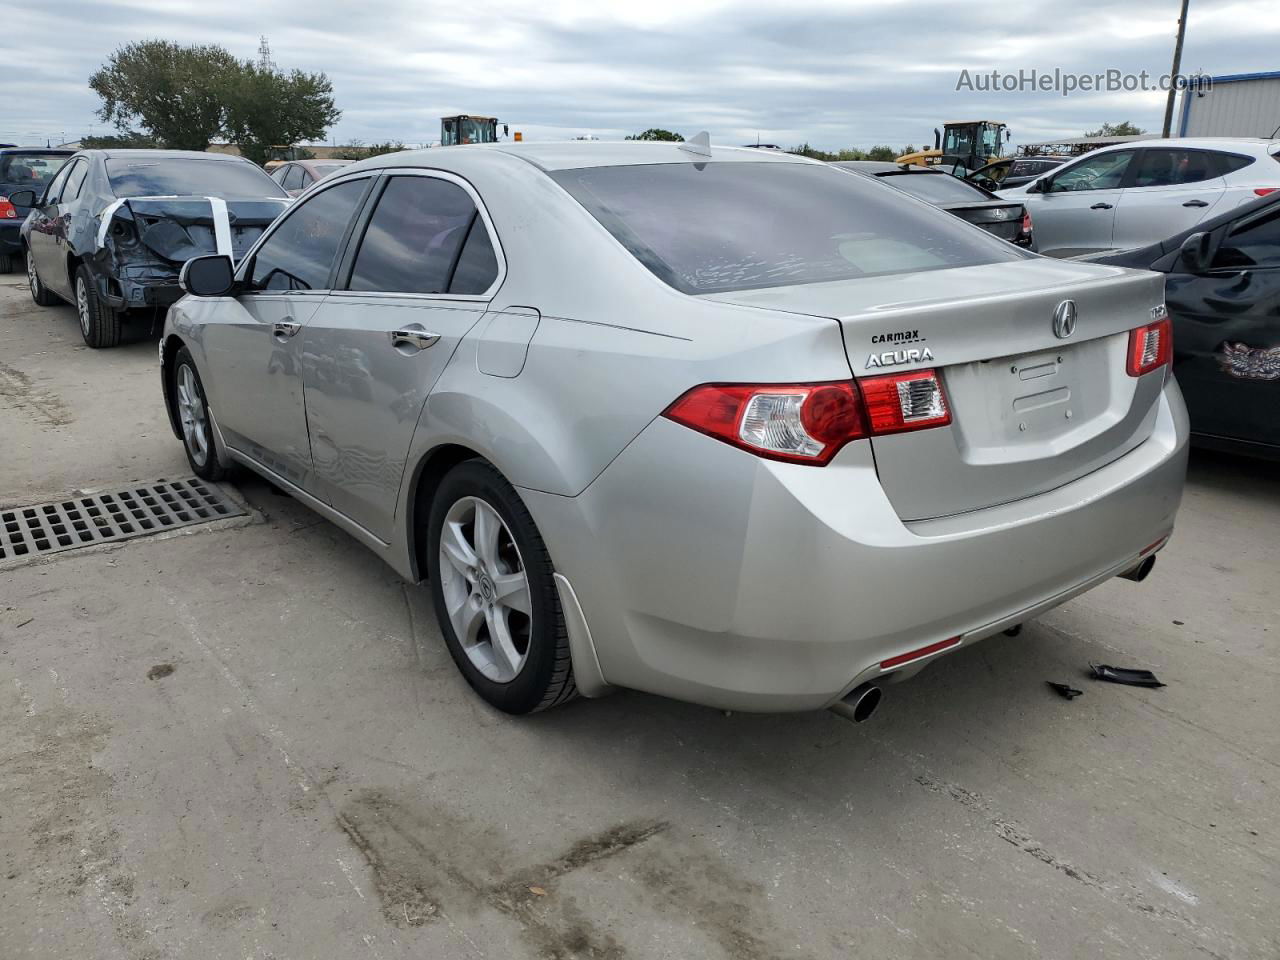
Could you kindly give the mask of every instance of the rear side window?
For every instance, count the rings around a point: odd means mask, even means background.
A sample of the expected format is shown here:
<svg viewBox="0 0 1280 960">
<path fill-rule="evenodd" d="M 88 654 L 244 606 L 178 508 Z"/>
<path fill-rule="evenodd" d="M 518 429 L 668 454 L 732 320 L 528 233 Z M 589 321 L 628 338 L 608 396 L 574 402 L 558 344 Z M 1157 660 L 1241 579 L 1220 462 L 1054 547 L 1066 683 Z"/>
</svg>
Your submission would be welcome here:
<svg viewBox="0 0 1280 960">
<path fill-rule="evenodd" d="M 1253 163 L 1256 158 L 1248 156 L 1224 153 L 1215 153 L 1219 166 L 1219 175 L 1226 175 L 1246 167 Z"/>
<path fill-rule="evenodd" d="M 390 179 L 377 204 L 355 258 L 349 289 L 359 291 L 440 294 L 463 291 L 451 289 L 451 281 L 462 263 L 463 247 L 474 225 L 484 234 L 484 225 L 468 192 L 455 183 L 435 177 L 398 176 Z M 476 263 L 484 261 L 483 246 L 489 242 L 486 233 L 483 241 L 477 240 L 466 265 L 467 277 L 478 276 Z M 483 292 L 489 284 L 479 289 L 464 292 Z"/>
<path fill-rule="evenodd" d="M 699 294 L 831 281 L 1025 259 L 1028 255 L 939 211 L 905 201 L 897 192 L 864 178 L 816 164 L 741 162 L 711 162 L 599 167 L 556 171 L 550 174 L 647 268 L 678 291 Z"/>
<path fill-rule="evenodd" d="M 88 163 L 83 160 L 77 160 L 70 171 L 61 195 L 60 201 L 64 203 L 78 198 L 88 171 Z"/>
<path fill-rule="evenodd" d="M 341 241 L 367 187 L 367 178 L 340 184 L 308 198 L 291 210 L 255 254 L 249 281 L 250 289 L 260 291 L 315 290 L 328 288 L 330 272 Z"/>
<path fill-rule="evenodd" d="M 1269 212 L 1233 230 L 1223 242 L 1214 258 L 1213 268 L 1280 267 L 1280 206 Z"/>
<path fill-rule="evenodd" d="M 1173 186 L 1201 182 L 1221 175 L 1213 154 L 1207 151 L 1166 149 L 1147 149 L 1142 151 L 1132 186 L 1136 188 Z"/>
<path fill-rule="evenodd" d="M 287 173 L 281 182 L 283 187 L 288 190 L 299 189 L 302 185 L 302 177 L 303 171 L 301 167 L 296 165 L 290 165 L 287 169 Z"/>
</svg>

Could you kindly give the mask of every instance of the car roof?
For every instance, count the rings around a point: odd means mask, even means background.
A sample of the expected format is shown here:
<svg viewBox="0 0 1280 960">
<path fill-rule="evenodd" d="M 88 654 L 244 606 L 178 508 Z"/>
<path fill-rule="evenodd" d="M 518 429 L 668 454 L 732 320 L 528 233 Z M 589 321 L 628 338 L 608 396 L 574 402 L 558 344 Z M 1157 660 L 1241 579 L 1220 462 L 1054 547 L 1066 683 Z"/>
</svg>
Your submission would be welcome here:
<svg viewBox="0 0 1280 960">
<path fill-rule="evenodd" d="M 80 152 L 91 155 L 100 156 L 106 159 L 196 159 L 235 162 L 252 162 L 243 157 L 232 155 L 198 151 L 131 148 L 133 149 L 88 149 Z"/>
<path fill-rule="evenodd" d="M 947 175 L 945 171 L 914 165 L 899 164 L 887 161 L 833 161 L 830 165 L 869 174 L 891 173 L 898 174 L 908 174 Z"/>
<path fill-rule="evenodd" d="M 1262 138 L 1186 137 L 1184 138 L 1160 138 L 1146 139 L 1132 143 L 1118 143 L 1098 148 L 1080 155 L 1082 157 L 1095 153 L 1114 152 L 1118 150 L 1144 149 L 1193 148 L 1251 152 L 1258 155 L 1276 152 L 1280 147 L 1280 141 Z"/>
<path fill-rule="evenodd" d="M 500 154 L 522 160 L 546 171 L 607 166 L 687 163 L 730 162 L 823 164 L 819 161 L 791 154 L 742 147 L 711 145 L 709 156 L 680 149 L 680 143 L 653 141 L 567 141 L 563 142 L 509 142 L 441 147 L 387 154 L 359 162 L 359 169 L 418 166 L 463 171 L 470 165 L 467 159 Z"/>
</svg>

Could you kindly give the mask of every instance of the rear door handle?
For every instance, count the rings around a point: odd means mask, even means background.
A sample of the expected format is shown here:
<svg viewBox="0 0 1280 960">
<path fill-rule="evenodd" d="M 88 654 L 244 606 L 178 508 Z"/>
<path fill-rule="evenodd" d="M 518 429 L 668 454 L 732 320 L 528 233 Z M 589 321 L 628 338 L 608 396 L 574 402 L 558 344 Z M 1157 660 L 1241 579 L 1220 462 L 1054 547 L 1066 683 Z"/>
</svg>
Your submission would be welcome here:
<svg viewBox="0 0 1280 960">
<path fill-rule="evenodd" d="M 1205 201 L 1197 199 L 1189 200 L 1182 204 L 1182 206 L 1187 207 L 1207 207 L 1209 204 Z"/>
<path fill-rule="evenodd" d="M 296 335 L 302 327 L 301 323 L 291 320 L 277 321 L 273 325 L 273 335 L 275 339 L 282 342 Z"/>
<path fill-rule="evenodd" d="M 1091 210 L 1103 210 L 1112 209 L 1112 205 L 1108 203 L 1100 202 L 1095 204 L 1090 207 Z"/>
<path fill-rule="evenodd" d="M 441 338 L 439 334 L 432 333 L 420 328 L 407 328 L 391 331 L 388 335 L 392 345 L 397 348 L 408 347 L 421 351 L 432 346 Z"/>
</svg>

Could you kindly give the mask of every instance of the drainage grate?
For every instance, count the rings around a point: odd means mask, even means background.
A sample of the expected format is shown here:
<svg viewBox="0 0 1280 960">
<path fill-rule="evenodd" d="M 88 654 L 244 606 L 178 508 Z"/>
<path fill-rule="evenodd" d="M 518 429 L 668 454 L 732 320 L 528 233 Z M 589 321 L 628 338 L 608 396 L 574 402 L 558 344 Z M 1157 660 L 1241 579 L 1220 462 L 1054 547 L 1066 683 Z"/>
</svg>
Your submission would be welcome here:
<svg viewBox="0 0 1280 960">
<path fill-rule="evenodd" d="M 100 543 L 117 541 L 224 518 L 243 515 L 244 511 L 215 487 L 195 478 L 161 482 L 0 511 L 0 562 L 22 558 L 30 559 L 48 554 Z"/>
</svg>

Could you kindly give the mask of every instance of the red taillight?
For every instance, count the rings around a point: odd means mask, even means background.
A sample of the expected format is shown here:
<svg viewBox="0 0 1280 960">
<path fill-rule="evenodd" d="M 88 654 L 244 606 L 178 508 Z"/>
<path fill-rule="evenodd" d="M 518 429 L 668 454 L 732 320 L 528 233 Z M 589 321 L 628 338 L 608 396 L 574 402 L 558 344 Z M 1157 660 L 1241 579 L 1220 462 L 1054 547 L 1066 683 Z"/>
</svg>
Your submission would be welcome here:
<svg viewBox="0 0 1280 960">
<path fill-rule="evenodd" d="M 937 373 L 930 370 L 852 381 L 783 385 L 767 384 L 709 384 L 693 388 L 674 402 L 664 413 L 664 417 L 762 457 L 812 465 L 825 465 L 848 442 L 875 434 L 893 433 L 949 424 L 950 416 Z"/>
<path fill-rule="evenodd" d="M 1130 334 L 1126 370 L 1130 376 L 1137 377 L 1157 369 L 1170 362 L 1172 355 L 1172 328 L 1170 319 L 1166 317 L 1160 320 L 1131 331 Z"/>
<path fill-rule="evenodd" d="M 686 392 L 663 413 L 669 419 L 761 456 L 780 460 L 821 465 L 827 463 L 845 443 L 866 435 L 860 401 L 853 382 L 830 383 L 782 385 L 703 385 Z"/>
<path fill-rule="evenodd" d="M 866 408 L 872 434 L 888 434 L 945 425 L 952 421 L 941 384 L 935 371 L 925 370 L 916 372 L 866 378 L 858 381 Z"/>
<path fill-rule="evenodd" d="M 1255 188 L 1254 193 L 1260 197 L 1266 196 L 1280 189 L 1277 187 L 1262 187 L 1260 188 Z"/>
<path fill-rule="evenodd" d="M 7 196 L 0 196 L 0 218 L 14 219 L 18 216 L 16 208 L 9 200 Z"/>
<path fill-rule="evenodd" d="M 1030 235 L 1033 229 L 1032 218 L 1029 210 L 1025 210 L 1021 225 L 1021 231 L 1023 235 Z"/>
</svg>

